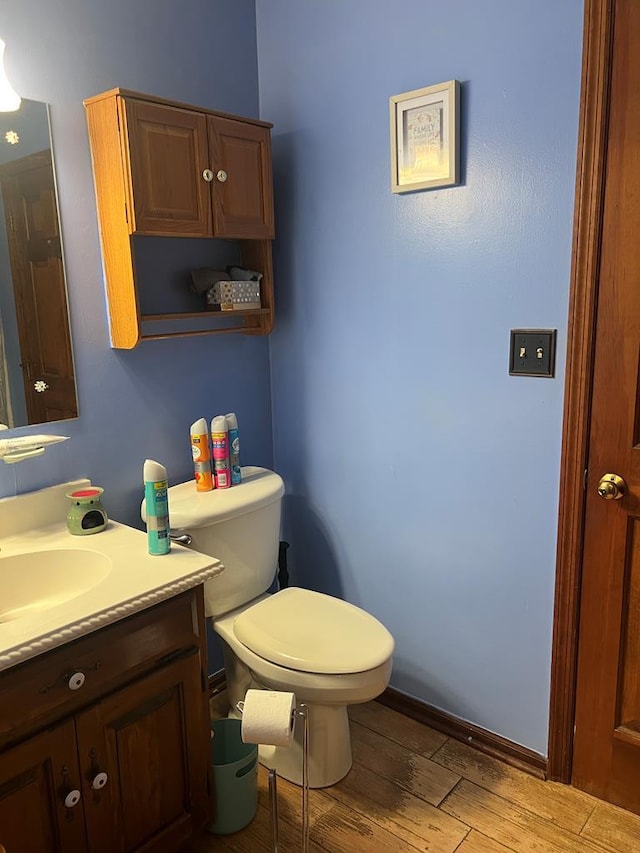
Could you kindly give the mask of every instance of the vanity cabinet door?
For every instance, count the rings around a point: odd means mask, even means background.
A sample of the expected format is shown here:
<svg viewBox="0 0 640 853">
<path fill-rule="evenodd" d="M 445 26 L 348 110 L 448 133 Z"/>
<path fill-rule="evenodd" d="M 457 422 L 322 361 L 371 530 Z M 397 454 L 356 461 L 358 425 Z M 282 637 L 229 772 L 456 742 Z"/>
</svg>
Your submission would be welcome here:
<svg viewBox="0 0 640 853">
<path fill-rule="evenodd" d="M 212 187 L 213 199 L 213 233 L 218 238 L 273 239 L 275 234 L 269 128 L 219 116 L 209 115 L 208 120 L 208 132 L 211 168 L 213 175 Z"/>
<path fill-rule="evenodd" d="M 148 853 L 175 850 L 203 825 L 209 814 L 208 780 L 209 766 L 209 727 L 207 723 L 207 697 L 201 674 L 201 660 L 197 649 L 190 654 L 105 699 L 76 718 L 86 824 L 91 853 L 127 853 L 141 849 Z"/>
<path fill-rule="evenodd" d="M 208 167 L 207 128 L 205 115 L 171 106 L 125 98 L 119 101 L 123 114 L 121 120 L 126 126 L 130 175 L 128 212 L 130 233 L 192 237 L 208 237 L 212 233 L 209 173 L 202 174 Z"/>
<path fill-rule="evenodd" d="M 75 733 L 73 720 L 33 737 L 21 745 L 0 754 L 0 848 L 9 853 L 58 853 L 87 851 Z"/>
</svg>

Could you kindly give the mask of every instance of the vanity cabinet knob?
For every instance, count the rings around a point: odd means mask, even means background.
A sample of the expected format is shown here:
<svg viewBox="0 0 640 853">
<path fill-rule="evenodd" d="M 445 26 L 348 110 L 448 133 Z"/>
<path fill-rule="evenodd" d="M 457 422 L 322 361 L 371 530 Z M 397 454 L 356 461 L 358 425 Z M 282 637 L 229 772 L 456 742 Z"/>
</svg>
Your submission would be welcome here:
<svg viewBox="0 0 640 853">
<path fill-rule="evenodd" d="M 213 180 L 213 173 L 210 169 L 206 169 L 202 171 L 202 176 L 205 181 L 210 182 Z"/>
<path fill-rule="evenodd" d="M 68 686 L 70 690 L 75 691 L 79 689 L 84 685 L 85 681 L 85 674 L 79 671 L 70 676 L 68 682 Z"/>
<path fill-rule="evenodd" d="M 72 808 L 76 806 L 80 801 L 81 797 L 81 792 L 77 789 L 71 789 L 66 795 L 64 801 L 64 805 L 68 808 Z"/>
<path fill-rule="evenodd" d="M 91 787 L 95 790 L 99 790 L 103 788 L 107 783 L 108 779 L 108 775 L 104 772 L 99 772 L 93 779 L 91 783 Z"/>
<path fill-rule="evenodd" d="M 218 181 L 222 183 L 226 182 L 228 177 L 227 173 L 223 170 L 219 170 L 216 175 Z"/>
</svg>

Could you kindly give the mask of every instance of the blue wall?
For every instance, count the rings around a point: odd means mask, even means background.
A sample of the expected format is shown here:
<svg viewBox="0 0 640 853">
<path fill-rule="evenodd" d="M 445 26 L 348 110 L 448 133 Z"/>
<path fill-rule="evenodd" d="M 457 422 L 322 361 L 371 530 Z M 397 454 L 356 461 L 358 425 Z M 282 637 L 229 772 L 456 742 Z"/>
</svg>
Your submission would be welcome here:
<svg viewBox="0 0 640 853">
<path fill-rule="evenodd" d="M 25 97 L 51 102 L 81 417 L 59 427 L 73 439 L 37 460 L 0 468 L 1 496 L 87 474 L 106 488 L 105 501 L 114 516 L 137 525 L 141 464 L 147 454 L 166 462 L 173 482 L 191 475 L 187 427 L 196 417 L 236 409 L 241 421 L 244 462 L 272 464 L 271 405 L 274 410 L 275 463 L 287 482 L 286 522 L 294 580 L 357 602 L 384 620 L 397 639 L 393 686 L 544 753 L 547 720 L 562 398 L 578 109 L 582 3 L 578 0 L 399 1 L 395 3 L 257 0 L 257 29 L 253 0 L 113 0 L 108 4 L 90 0 L 4 0 L 1 23 L 10 80 Z M 96 214 L 82 99 L 116 85 L 247 115 L 258 115 L 258 69 L 261 117 L 273 121 L 278 235 L 276 246 L 277 328 L 270 340 L 230 336 L 149 342 L 128 353 L 109 349 Z M 389 190 L 388 96 L 453 78 L 462 81 L 462 186 L 395 197 Z M 559 362 L 556 380 L 516 379 L 507 375 L 508 329 L 522 326 L 559 328 Z"/>
<path fill-rule="evenodd" d="M 115 86 L 119 86 L 249 116 L 258 115 L 255 9 L 253 0 L 109 0 L 71 0 L 49 3 L 38 0 L 3 0 L 0 33 L 7 45 L 5 63 L 11 82 L 23 97 L 50 102 L 76 365 L 80 418 L 53 426 L 51 431 L 71 435 L 71 441 L 48 450 L 44 457 L 14 466 L 0 465 L 0 495 L 7 495 L 86 475 L 105 488 L 104 504 L 114 518 L 139 526 L 142 463 L 147 455 L 166 463 L 172 483 L 193 476 L 188 429 L 196 418 L 233 410 L 238 413 L 243 438 L 243 462 L 272 465 L 272 449 L 268 339 L 238 335 L 146 342 L 133 351 L 110 350 L 97 221 L 83 99 Z M 18 434 L 43 430 L 24 428 Z"/>
<path fill-rule="evenodd" d="M 546 753 L 561 424 L 581 59 L 582 3 L 578 0 L 476 0 L 320 3 L 315 0 L 256 0 L 261 115 L 274 123 L 277 229 L 277 328 L 271 339 L 275 461 L 287 482 L 287 524 L 294 581 L 340 595 L 379 616 L 398 641 L 391 684 L 400 690 L 536 750 Z M 454 78 L 462 82 L 462 186 L 401 196 L 390 193 L 388 96 Z M 513 378 L 508 375 L 509 328 L 546 326 L 560 330 L 556 379 Z"/>
</svg>

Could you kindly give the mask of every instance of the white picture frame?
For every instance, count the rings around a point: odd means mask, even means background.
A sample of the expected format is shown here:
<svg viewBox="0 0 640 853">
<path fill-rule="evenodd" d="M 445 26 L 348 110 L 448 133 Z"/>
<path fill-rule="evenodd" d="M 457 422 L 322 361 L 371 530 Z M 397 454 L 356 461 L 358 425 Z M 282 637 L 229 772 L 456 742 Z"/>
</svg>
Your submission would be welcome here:
<svg viewBox="0 0 640 853">
<path fill-rule="evenodd" d="M 452 80 L 446 82 L 410 91 L 390 97 L 391 190 L 395 193 L 454 186 L 460 183 L 459 132 L 459 81 Z"/>
</svg>

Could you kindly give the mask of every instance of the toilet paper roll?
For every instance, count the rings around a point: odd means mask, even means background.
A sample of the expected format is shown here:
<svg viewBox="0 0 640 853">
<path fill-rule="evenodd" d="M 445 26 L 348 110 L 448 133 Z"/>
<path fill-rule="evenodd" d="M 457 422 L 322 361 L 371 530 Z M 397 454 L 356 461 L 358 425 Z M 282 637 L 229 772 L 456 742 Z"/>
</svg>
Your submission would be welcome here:
<svg viewBox="0 0 640 853">
<path fill-rule="evenodd" d="M 275 691 L 249 689 L 246 694 L 242 714 L 241 734 L 243 742 L 267 745 L 282 746 L 289 746 L 293 740 L 294 711 L 296 704 L 296 699 L 294 693 Z"/>
</svg>

